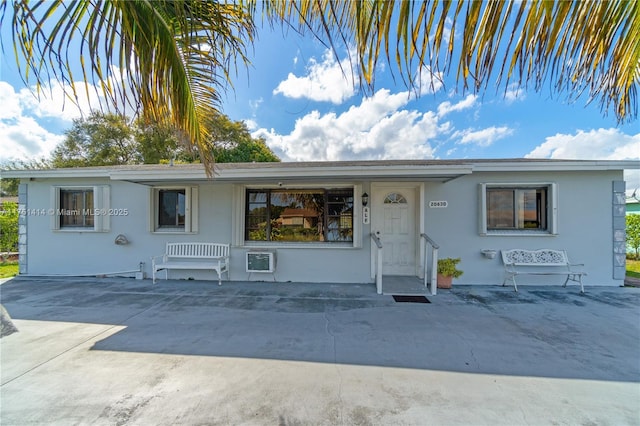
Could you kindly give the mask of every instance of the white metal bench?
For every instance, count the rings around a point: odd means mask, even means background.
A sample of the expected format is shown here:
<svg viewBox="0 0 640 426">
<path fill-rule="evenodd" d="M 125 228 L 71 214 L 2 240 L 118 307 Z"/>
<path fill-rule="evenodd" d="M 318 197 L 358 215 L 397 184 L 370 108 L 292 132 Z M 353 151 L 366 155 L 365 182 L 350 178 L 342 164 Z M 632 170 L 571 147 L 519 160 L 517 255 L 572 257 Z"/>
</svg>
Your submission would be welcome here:
<svg viewBox="0 0 640 426">
<path fill-rule="evenodd" d="M 156 273 L 161 270 L 165 270 L 165 279 L 168 279 L 168 269 L 178 269 L 187 270 L 192 269 L 213 270 L 217 272 L 220 286 L 222 281 L 221 274 L 227 272 L 227 279 L 229 279 L 229 244 L 207 243 L 167 243 L 165 254 L 152 257 L 152 269 L 153 283 L 156 284 Z"/>
<path fill-rule="evenodd" d="M 570 264 L 566 251 L 562 250 L 543 249 L 537 250 L 511 249 L 501 251 L 505 272 L 505 277 L 503 283 L 503 287 L 510 279 L 517 293 L 517 286 L 515 278 L 518 275 L 566 275 L 566 279 L 563 285 L 564 288 L 570 280 L 576 282 L 581 286 L 581 292 L 584 293 L 582 278 L 587 273 L 573 269 L 584 264 Z"/>
</svg>

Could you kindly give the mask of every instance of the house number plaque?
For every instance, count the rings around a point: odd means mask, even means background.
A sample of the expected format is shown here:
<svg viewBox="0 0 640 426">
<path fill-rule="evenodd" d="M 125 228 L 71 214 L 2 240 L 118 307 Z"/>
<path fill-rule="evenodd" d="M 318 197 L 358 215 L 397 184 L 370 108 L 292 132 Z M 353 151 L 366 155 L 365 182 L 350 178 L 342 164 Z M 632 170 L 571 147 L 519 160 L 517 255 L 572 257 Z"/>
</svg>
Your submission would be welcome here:
<svg viewBox="0 0 640 426">
<path fill-rule="evenodd" d="M 447 208 L 448 204 L 448 202 L 443 200 L 441 201 L 429 201 L 429 208 Z"/>
</svg>

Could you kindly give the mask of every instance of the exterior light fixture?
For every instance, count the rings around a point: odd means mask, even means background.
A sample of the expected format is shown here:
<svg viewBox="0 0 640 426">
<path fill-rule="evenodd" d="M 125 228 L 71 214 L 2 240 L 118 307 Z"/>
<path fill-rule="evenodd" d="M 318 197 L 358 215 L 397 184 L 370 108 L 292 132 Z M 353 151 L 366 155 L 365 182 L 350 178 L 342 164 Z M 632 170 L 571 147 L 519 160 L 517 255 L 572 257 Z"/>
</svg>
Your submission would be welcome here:
<svg viewBox="0 0 640 426">
<path fill-rule="evenodd" d="M 129 241 L 125 235 L 121 234 L 119 234 L 115 239 L 115 241 L 114 241 L 116 245 L 125 245 L 129 244 Z"/>
<path fill-rule="evenodd" d="M 369 196 L 366 192 L 362 194 L 362 205 L 364 206 L 368 206 Z"/>
</svg>

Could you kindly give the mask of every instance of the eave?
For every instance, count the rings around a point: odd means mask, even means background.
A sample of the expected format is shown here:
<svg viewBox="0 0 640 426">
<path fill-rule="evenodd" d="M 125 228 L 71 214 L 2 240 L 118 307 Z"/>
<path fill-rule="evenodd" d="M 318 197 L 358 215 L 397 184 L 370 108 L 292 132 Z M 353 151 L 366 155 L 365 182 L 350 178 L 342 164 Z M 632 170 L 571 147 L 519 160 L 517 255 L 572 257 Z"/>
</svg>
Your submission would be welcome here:
<svg viewBox="0 0 640 426">
<path fill-rule="evenodd" d="M 3 170 L 1 176 L 5 178 L 38 179 L 90 179 L 99 178 L 117 181 L 127 181 L 145 184 L 176 182 L 235 182 L 239 183 L 270 182 L 298 182 L 386 180 L 391 181 L 414 180 L 444 182 L 474 173 L 485 172 L 544 172 L 589 171 L 640 169 L 640 161 L 561 160 L 537 159 L 482 159 L 478 160 L 393 160 L 371 161 L 305 162 L 259 163 L 238 163 L 216 164 L 214 177 L 208 177 L 202 165 L 198 164 L 165 165 L 136 165 L 37 170 Z"/>
</svg>

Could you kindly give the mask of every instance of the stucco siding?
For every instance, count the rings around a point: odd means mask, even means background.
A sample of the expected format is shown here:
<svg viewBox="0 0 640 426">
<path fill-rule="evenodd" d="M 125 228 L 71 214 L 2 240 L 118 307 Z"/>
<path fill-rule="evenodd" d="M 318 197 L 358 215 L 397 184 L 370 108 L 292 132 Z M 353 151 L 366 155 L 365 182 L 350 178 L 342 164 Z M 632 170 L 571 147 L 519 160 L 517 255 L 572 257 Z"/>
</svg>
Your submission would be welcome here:
<svg viewBox="0 0 640 426">
<path fill-rule="evenodd" d="M 162 255 L 166 242 L 209 242 L 232 243 L 232 208 L 233 188 L 231 184 L 206 183 L 198 185 L 198 232 L 193 234 L 152 232 L 150 228 L 151 212 L 150 186 L 102 179 L 90 180 L 63 179 L 53 181 L 29 182 L 29 211 L 48 211 L 51 207 L 51 186 L 75 186 L 110 185 L 110 207 L 115 210 L 126 209 L 127 215 L 110 216 L 110 230 L 106 232 L 52 230 L 50 215 L 30 215 L 27 245 L 29 260 L 29 275 L 92 274 L 110 273 L 137 269 L 142 261 L 147 277 L 151 274 L 150 257 L 156 255 Z M 364 248 L 277 248 L 277 268 L 275 274 L 247 273 L 245 269 L 245 253 L 254 247 L 234 246 L 231 250 L 231 280 L 341 282 L 370 282 L 368 245 Z M 214 272 L 195 271 L 169 271 L 170 278 L 218 279 Z M 124 234 L 130 242 L 126 245 L 116 245 L 114 241 L 118 234 Z"/>
<path fill-rule="evenodd" d="M 442 184 L 428 184 L 426 188 L 426 204 L 430 200 L 448 200 L 447 209 L 430 209 L 426 206 L 426 233 L 440 245 L 440 257 L 462 257 L 460 268 L 464 270 L 464 275 L 455 281 L 460 284 L 492 284 L 501 283 L 503 279 L 502 266 L 499 250 L 513 248 L 534 249 L 547 248 L 567 250 L 571 262 L 584 263 L 588 275 L 584 280 L 587 285 L 619 285 L 620 281 L 613 279 L 612 264 L 613 237 L 612 232 L 612 181 L 623 179 L 620 172 L 602 171 L 598 172 L 515 173 L 509 175 L 493 173 L 478 173 Z M 523 233 L 515 235 L 480 235 L 478 218 L 480 206 L 478 184 L 487 183 L 556 183 L 558 192 L 557 235 L 544 234 L 530 235 Z M 522 283 L 533 282 L 540 284 L 562 282 L 561 277 L 531 277 L 523 276 L 518 278 Z M 498 250 L 498 255 L 493 259 L 486 259 L 480 252 L 484 249 Z"/>
<path fill-rule="evenodd" d="M 621 281 L 613 278 L 612 183 L 623 179 L 622 171 L 599 171 L 547 172 L 477 172 L 445 182 L 413 181 L 424 188 L 420 200 L 424 221 L 417 226 L 440 245 L 439 257 L 460 257 L 464 275 L 454 282 L 460 284 L 502 284 L 503 270 L 499 254 L 493 259 L 487 259 L 480 252 L 484 249 L 500 250 L 514 248 L 534 249 L 547 248 L 567 250 L 572 261 L 585 264 L 587 275 L 584 280 L 586 285 L 620 285 Z M 152 232 L 152 217 L 151 186 L 104 178 L 80 179 L 45 178 L 22 182 L 28 185 L 27 208 L 31 211 L 52 209 L 51 190 L 52 185 L 70 186 L 109 185 L 109 208 L 126 209 L 127 215 L 110 216 L 109 230 L 105 232 L 83 232 L 52 229 L 49 215 L 30 215 L 27 219 L 26 251 L 29 275 L 96 274 L 137 269 L 141 261 L 148 277 L 151 273 L 150 256 L 163 254 L 166 242 L 214 242 L 231 243 L 231 281 L 252 280 L 286 282 L 369 283 L 374 282 L 370 234 L 373 227 L 369 224 L 361 224 L 354 247 L 333 247 L 329 244 L 290 246 L 274 244 L 268 247 L 277 249 L 277 267 L 274 274 L 246 273 L 245 268 L 245 253 L 254 247 L 244 244 L 244 236 L 240 235 L 244 221 L 244 206 L 237 199 L 243 190 L 243 183 L 214 182 L 184 183 L 198 188 L 197 232 L 189 234 Z M 480 207 L 479 185 L 485 183 L 531 184 L 535 183 L 554 184 L 557 191 L 557 234 L 481 235 L 479 223 Z M 362 222 L 360 192 L 371 192 L 376 183 L 392 189 L 390 182 L 364 180 L 348 183 L 359 186 L 355 202 L 354 222 Z M 218 279 L 214 273 L 203 271 L 170 271 L 170 278 Z M 562 281 L 561 277 L 518 277 L 522 283 L 555 284 Z M 447 201 L 447 208 L 429 208 L 429 201 Z M 114 241 L 118 234 L 124 234 L 130 242 L 126 245 L 117 245 Z"/>
</svg>

